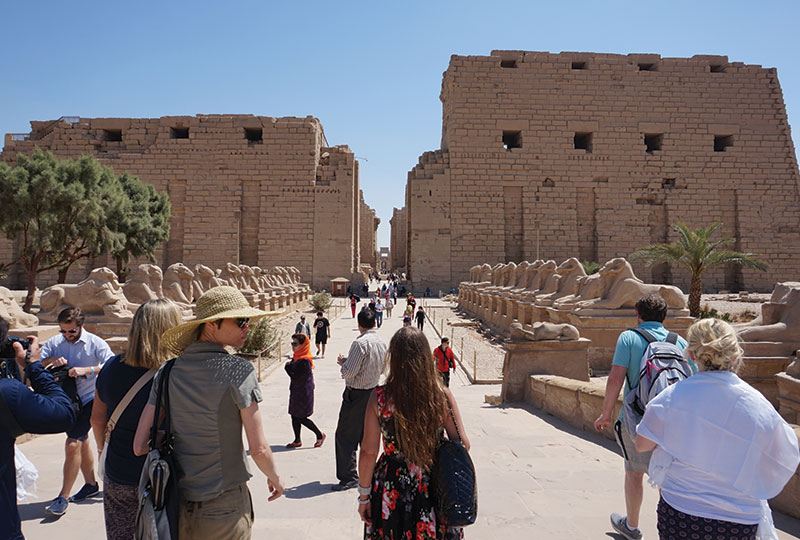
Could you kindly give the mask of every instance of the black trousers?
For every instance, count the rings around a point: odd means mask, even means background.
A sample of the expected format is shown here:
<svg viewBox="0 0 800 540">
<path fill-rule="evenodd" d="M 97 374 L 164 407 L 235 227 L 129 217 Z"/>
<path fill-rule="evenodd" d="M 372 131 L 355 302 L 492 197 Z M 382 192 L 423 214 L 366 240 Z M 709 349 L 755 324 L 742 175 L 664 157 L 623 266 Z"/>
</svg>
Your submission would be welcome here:
<svg viewBox="0 0 800 540">
<path fill-rule="evenodd" d="M 439 374 L 443 380 L 445 386 L 449 388 L 450 375 L 450 371 L 445 371 L 447 372 L 439 372 Z"/>
<path fill-rule="evenodd" d="M 336 464 L 336 475 L 340 482 L 344 483 L 358 479 L 356 464 L 356 452 L 363 436 L 365 414 L 370 395 L 373 389 L 355 389 L 347 387 L 344 391 L 335 436 Z"/>
</svg>

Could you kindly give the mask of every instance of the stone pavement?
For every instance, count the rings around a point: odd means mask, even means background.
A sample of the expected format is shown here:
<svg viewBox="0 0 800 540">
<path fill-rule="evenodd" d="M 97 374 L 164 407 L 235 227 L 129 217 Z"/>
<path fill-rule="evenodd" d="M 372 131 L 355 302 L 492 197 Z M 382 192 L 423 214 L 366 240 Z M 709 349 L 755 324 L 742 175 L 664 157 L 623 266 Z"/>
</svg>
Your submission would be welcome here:
<svg viewBox="0 0 800 540">
<path fill-rule="evenodd" d="M 472 445 L 471 454 L 477 469 L 479 492 L 479 521 L 465 530 L 465 538 L 485 540 L 510 540 L 536 538 L 588 539 L 609 537 L 622 540 L 609 529 L 608 514 L 613 511 L 624 512 L 622 462 L 613 443 L 599 436 L 574 429 L 555 418 L 524 407 L 495 407 L 484 404 L 484 394 L 499 395 L 500 386 L 469 386 L 463 373 L 457 373 L 450 383 L 459 404 Z M 283 446 L 293 438 L 288 410 L 288 379 L 280 364 L 262 382 L 264 401 L 261 406 L 266 436 L 275 454 L 278 469 L 286 488 L 284 497 L 268 504 L 265 478 L 253 465 L 254 477 L 249 483 L 255 506 L 254 538 L 329 539 L 354 539 L 362 536 L 363 530 L 357 514 L 356 491 L 333 492 L 329 489 L 336 481 L 334 470 L 334 434 L 343 386 L 336 363 L 338 353 L 345 354 L 358 332 L 348 306 L 332 324 L 332 335 L 325 358 L 315 359 L 316 407 L 312 418 L 329 437 L 320 449 L 313 449 L 314 435 L 303 427 L 303 447 L 289 451 Z M 104 538 L 104 528 L 101 497 L 79 504 L 71 504 L 66 515 L 56 520 L 45 516 L 44 507 L 60 488 L 64 435 L 36 437 L 20 447 L 39 469 L 38 499 L 20 504 L 24 533 L 29 540 Z M 646 486 L 642 522 L 646 539 L 655 539 L 655 508 L 658 492 Z M 776 514 L 781 539 L 800 538 L 800 522 Z M 387 341 L 401 325 L 400 309 L 395 309 L 393 318 L 385 321 L 378 333 Z M 440 342 L 430 323 L 425 329 L 433 347 Z"/>
</svg>

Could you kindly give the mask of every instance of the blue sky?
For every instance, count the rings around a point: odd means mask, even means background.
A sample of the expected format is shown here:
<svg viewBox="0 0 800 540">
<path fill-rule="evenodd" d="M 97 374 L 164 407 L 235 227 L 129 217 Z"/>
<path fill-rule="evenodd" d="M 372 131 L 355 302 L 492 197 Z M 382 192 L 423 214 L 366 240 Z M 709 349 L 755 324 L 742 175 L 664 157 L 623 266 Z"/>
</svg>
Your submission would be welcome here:
<svg viewBox="0 0 800 540">
<path fill-rule="evenodd" d="M 367 201 L 380 216 L 379 245 L 389 246 L 389 222 L 393 207 L 402 207 L 406 177 L 422 152 L 439 148 L 441 136 L 440 79 L 452 55 L 487 55 L 494 49 L 628 53 L 654 53 L 675 58 L 710 53 L 729 56 L 729 60 L 777 68 L 791 122 L 800 120 L 800 1 L 671 1 L 667 2 L 599 1 L 447 1 L 367 2 L 173 1 L 103 2 L 7 1 L 0 11 L 0 33 L 3 37 L 0 67 L 0 133 L 29 131 L 29 120 L 45 120 L 67 115 L 90 117 L 149 117 L 219 113 L 249 113 L 268 116 L 315 116 L 322 121 L 329 144 L 347 144 L 361 160 L 361 185 Z"/>
</svg>

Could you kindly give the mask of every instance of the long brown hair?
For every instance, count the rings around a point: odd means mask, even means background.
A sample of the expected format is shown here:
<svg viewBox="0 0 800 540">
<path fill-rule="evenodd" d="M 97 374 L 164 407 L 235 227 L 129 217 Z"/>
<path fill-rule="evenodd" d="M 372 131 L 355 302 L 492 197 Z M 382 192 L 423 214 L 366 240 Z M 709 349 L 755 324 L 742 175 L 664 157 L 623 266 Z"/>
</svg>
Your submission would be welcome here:
<svg viewBox="0 0 800 540">
<path fill-rule="evenodd" d="M 446 396 L 439 376 L 436 371 L 429 342 L 421 331 L 410 327 L 403 327 L 395 333 L 390 342 L 388 352 L 390 372 L 385 384 L 386 390 L 394 406 L 394 423 L 399 446 L 405 457 L 412 463 L 425 469 L 430 468 L 437 443 L 446 405 Z"/>
</svg>

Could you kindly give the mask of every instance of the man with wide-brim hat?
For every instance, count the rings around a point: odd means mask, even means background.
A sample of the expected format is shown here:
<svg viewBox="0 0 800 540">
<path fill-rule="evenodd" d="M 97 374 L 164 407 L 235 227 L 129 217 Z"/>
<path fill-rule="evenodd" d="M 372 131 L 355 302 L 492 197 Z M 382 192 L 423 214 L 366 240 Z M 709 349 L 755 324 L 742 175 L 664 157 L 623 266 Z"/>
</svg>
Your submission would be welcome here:
<svg viewBox="0 0 800 540">
<path fill-rule="evenodd" d="M 254 368 L 246 359 L 228 353 L 225 347 L 242 348 L 252 321 L 271 314 L 251 307 L 240 291 L 230 286 L 219 286 L 209 290 L 199 298 L 194 309 L 195 318 L 165 332 L 162 337 L 164 345 L 177 356 L 168 379 L 170 425 L 173 433 L 175 456 L 183 474 L 177 483 L 181 497 L 179 519 L 180 538 L 204 539 L 231 538 L 249 538 L 252 527 L 252 501 L 246 482 L 251 477 L 244 454 L 241 432 L 243 426 L 247 437 L 250 454 L 260 470 L 267 476 L 271 501 L 281 496 L 284 488 L 276 471 L 270 447 L 264 436 L 258 404 L 262 398 Z M 134 452 L 139 455 L 147 454 L 149 434 L 153 421 L 157 390 L 163 369 L 155 377 L 150 397 L 140 419 L 134 442 Z"/>
</svg>

